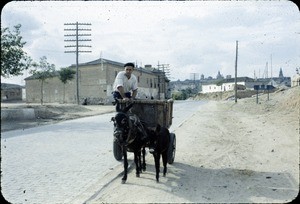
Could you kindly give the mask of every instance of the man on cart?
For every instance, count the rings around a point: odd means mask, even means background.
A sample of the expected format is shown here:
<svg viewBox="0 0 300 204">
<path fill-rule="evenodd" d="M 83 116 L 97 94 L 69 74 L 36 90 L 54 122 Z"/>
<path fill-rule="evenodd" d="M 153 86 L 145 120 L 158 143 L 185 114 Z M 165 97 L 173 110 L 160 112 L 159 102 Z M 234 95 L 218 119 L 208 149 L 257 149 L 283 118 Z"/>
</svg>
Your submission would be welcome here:
<svg viewBox="0 0 300 204">
<path fill-rule="evenodd" d="M 116 77 L 113 86 L 114 90 L 112 94 L 113 94 L 113 98 L 115 99 L 114 106 L 116 103 L 116 111 L 118 112 L 120 109 L 119 105 L 117 102 L 118 99 L 123 99 L 121 100 L 128 101 L 136 99 L 138 87 L 137 80 L 136 76 L 133 74 L 134 68 L 135 67 L 134 63 L 129 62 L 124 65 L 124 71 L 119 72 Z M 143 139 L 147 139 L 147 136 L 142 124 L 136 124 L 136 125 L 140 131 L 141 132 L 143 133 L 142 138 Z M 150 148 L 149 146 L 149 150 L 152 154 L 154 152 L 154 148 L 151 146 Z"/>
<path fill-rule="evenodd" d="M 114 91 L 113 92 L 113 96 L 115 100 L 120 99 L 127 101 L 132 100 L 134 100 L 137 94 L 138 87 L 137 83 L 137 79 L 135 75 L 133 73 L 132 75 L 135 65 L 132 63 L 126 63 L 124 66 L 124 71 L 119 72 L 116 77 L 115 80 L 113 87 Z"/>
</svg>

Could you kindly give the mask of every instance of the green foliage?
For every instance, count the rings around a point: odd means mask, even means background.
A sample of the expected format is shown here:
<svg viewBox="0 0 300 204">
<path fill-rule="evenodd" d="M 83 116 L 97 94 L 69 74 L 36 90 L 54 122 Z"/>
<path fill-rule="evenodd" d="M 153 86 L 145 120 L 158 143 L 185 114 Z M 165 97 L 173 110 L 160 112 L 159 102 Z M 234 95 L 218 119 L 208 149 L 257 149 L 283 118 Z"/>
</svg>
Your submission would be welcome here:
<svg viewBox="0 0 300 204">
<path fill-rule="evenodd" d="M 68 68 L 62 68 L 59 72 L 59 79 L 65 84 L 66 84 L 68 80 L 72 80 L 74 78 L 74 74 L 77 72 L 75 70 Z"/>
<path fill-rule="evenodd" d="M 40 62 L 36 65 L 37 67 L 37 69 L 31 71 L 32 75 L 33 73 L 34 78 L 39 79 L 41 82 L 41 105 L 43 105 L 43 93 L 44 83 L 47 78 L 50 78 L 56 76 L 55 67 L 55 65 L 47 62 L 47 58 L 44 56 L 40 58 Z"/>
<path fill-rule="evenodd" d="M 42 56 L 44 57 L 41 57 L 39 62 L 40 63 L 36 64 L 36 69 L 31 71 L 31 72 L 34 76 L 36 78 L 43 81 L 47 79 L 55 76 L 55 65 L 53 64 L 48 63 L 47 60 L 46 56 Z"/>
<path fill-rule="evenodd" d="M 181 92 L 177 92 L 172 94 L 172 99 L 175 100 L 182 100 L 182 96 Z"/>
<path fill-rule="evenodd" d="M 191 88 L 187 88 L 187 89 L 180 90 L 180 92 L 174 93 L 172 95 L 172 99 L 177 100 L 185 100 L 189 98 L 190 97 L 195 94 L 195 90 Z"/>
<path fill-rule="evenodd" d="M 65 84 L 66 84 L 68 80 L 72 80 L 74 78 L 74 74 L 77 72 L 75 70 L 68 68 L 62 68 L 59 72 L 59 79 L 63 82 L 64 86 L 63 99 L 64 104 L 65 102 Z"/>
<path fill-rule="evenodd" d="M 27 43 L 23 41 L 22 40 L 22 36 L 20 35 L 20 31 L 21 25 L 19 24 L 15 26 L 14 25 L 14 30 L 12 32 L 7 28 L 1 28 L 1 76 L 8 78 L 8 77 L 22 75 L 22 71 L 26 70 L 33 66 L 34 67 L 35 65 L 32 60 L 23 49 L 23 46 Z"/>
<path fill-rule="evenodd" d="M 224 82 L 224 80 L 222 79 L 216 82 L 217 87 L 218 86 L 221 86 Z"/>
</svg>

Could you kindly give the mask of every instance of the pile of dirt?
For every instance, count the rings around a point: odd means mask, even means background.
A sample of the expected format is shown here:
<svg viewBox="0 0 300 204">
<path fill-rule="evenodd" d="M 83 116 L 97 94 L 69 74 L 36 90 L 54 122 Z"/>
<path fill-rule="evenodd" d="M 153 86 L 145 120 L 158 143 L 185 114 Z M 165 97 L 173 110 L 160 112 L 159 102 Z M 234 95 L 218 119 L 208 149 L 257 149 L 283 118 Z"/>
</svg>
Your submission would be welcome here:
<svg viewBox="0 0 300 204">
<path fill-rule="evenodd" d="M 234 99 L 234 95 L 235 95 L 234 91 L 224 91 L 226 92 L 222 92 L 204 93 L 199 93 L 195 96 L 190 99 L 195 100 L 217 100 L 215 101 L 224 100 L 229 100 Z M 256 94 L 256 91 L 252 90 L 238 90 L 237 95 L 237 97 L 238 99 L 250 97 Z"/>
<path fill-rule="evenodd" d="M 86 106 L 78 105 L 74 105 L 70 104 L 66 105 L 60 105 L 62 104 L 58 105 L 54 105 L 38 106 L 34 106 L 35 111 L 37 118 L 51 119 L 56 120 L 63 120 L 79 118 L 83 117 L 92 116 L 105 113 L 112 112 L 114 111 L 114 107 L 112 106 L 98 105 L 90 105 Z"/>
<path fill-rule="evenodd" d="M 263 92 L 259 93 L 258 98 L 258 104 L 262 104 L 263 108 L 268 110 L 274 108 L 277 110 L 298 112 L 300 107 L 300 86 L 296 87 L 289 88 L 285 87 L 281 87 L 277 89 L 272 93 Z M 234 100 L 234 91 L 226 91 L 228 92 L 204 93 L 206 94 L 200 93 L 195 96 L 190 100 L 214 100 L 218 101 L 225 100 Z M 242 99 L 243 106 L 249 103 L 256 103 L 256 90 L 238 90 L 237 95 L 238 99 Z"/>
<path fill-rule="evenodd" d="M 82 106 L 74 105 L 54 105 L 36 106 L 32 106 L 28 105 L 27 107 L 30 107 L 35 109 L 35 113 L 37 118 L 46 119 L 58 119 L 63 118 L 67 116 L 71 117 L 69 118 L 75 118 L 71 116 L 73 114 L 90 112 L 91 110 L 86 108 Z"/>
<path fill-rule="evenodd" d="M 278 101 L 278 107 L 282 109 L 292 110 L 295 111 L 300 109 L 300 86 L 296 87 L 294 87 L 287 89 L 280 89 L 273 94 L 274 98 L 274 100 Z"/>
<path fill-rule="evenodd" d="M 266 94 L 259 95 L 258 100 L 261 107 L 261 110 L 264 110 L 270 112 L 286 112 L 286 114 L 290 114 L 298 116 L 300 119 L 300 87 L 293 87 L 291 88 L 281 88 L 277 89 L 274 93 L 268 94 L 270 95 Z M 256 97 L 255 97 L 251 99 L 245 99 L 245 104 L 250 103 L 256 101 Z"/>
<path fill-rule="evenodd" d="M 97 105 L 85 105 L 87 106 L 72 104 L 43 104 L 45 105 L 37 104 L 27 104 L 23 102 L 15 103 L 17 102 L 13 103 L 1 103 L 1 109 L 34 109 L 36 119 L 41 119 L 60 120 L 64 120 L 77 118 L 96 115 L 105 113 L 112 112 L 115 110 L 115 106 Z"/>
</svg>

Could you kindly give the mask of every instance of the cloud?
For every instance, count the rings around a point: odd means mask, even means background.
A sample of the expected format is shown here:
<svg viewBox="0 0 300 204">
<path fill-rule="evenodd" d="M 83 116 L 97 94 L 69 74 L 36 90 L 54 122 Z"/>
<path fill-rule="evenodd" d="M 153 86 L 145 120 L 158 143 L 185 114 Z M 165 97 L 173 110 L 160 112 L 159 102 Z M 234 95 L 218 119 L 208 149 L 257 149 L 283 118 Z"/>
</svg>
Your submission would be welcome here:
<svg viewBox="0 0 300 204">
<path fill-rule="evenodd" d="M 239 59 L 238 63 L 240 76 L 252 76 L 255 70 L 258 74 L 259 69 L 263 70 L 268 60 L 269 64 L 271 56 L 274 70 L 279 70 L 282 66 L 284 73 L 290 76 L 295 73 L 295 69 L 299 64 L 300 42 L 299 37 L 300 29 L 299 11 L 296 5 L 288 1 L 201 1 L 167 2 L 109 2 L 91 1 L 87 2 L 77 1 L 21 2 L 10 2 L 4 7 L 1 18 L 3 25 L 10 27 L 18 23 L 22 24 L 21 34 L 27 42 L 26 48 L 32 57 L 37 60 L 43 56 L 47 56 L 48 61 L 55 64 L 58 68 L 75 63 L 75 54 L 65 54 L 64 29 L 64 23 L 84 22 L 91 23 L 92 54 L 80 54 L 79 62 L 91 61 L 99 58 L 101 53 L 104 58 L 121 62 L 136 61 L 140 64 L 170 64 L 170 71 L 173 80 L 190 78 L 190 73 L 197 73 L 215 77 L 219 69 L 224 76 L 234 73 L 235 49 L 236 40 L 239 41 Z"/>
</svg>

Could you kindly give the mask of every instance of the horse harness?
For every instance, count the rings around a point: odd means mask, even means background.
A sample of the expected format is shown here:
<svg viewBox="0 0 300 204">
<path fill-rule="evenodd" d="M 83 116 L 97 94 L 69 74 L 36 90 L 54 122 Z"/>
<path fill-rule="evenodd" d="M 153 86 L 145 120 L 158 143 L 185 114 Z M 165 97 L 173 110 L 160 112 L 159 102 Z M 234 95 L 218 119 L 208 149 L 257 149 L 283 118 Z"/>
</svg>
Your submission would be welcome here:
<svg viewBox="0 0 300 204">
<path fill-rule="evenodd" d="M 130 145 L 136 138 L 138 134 L 141 134 L 141 140 L 145 140 L 147 137 L 147 136 L 141 121 L 140 120 L 135 114 L 129 114 L 129 122 L 128 120 L 129 130 L 127 140 L 126 139 L 127 145 Z"/>
</svg>

